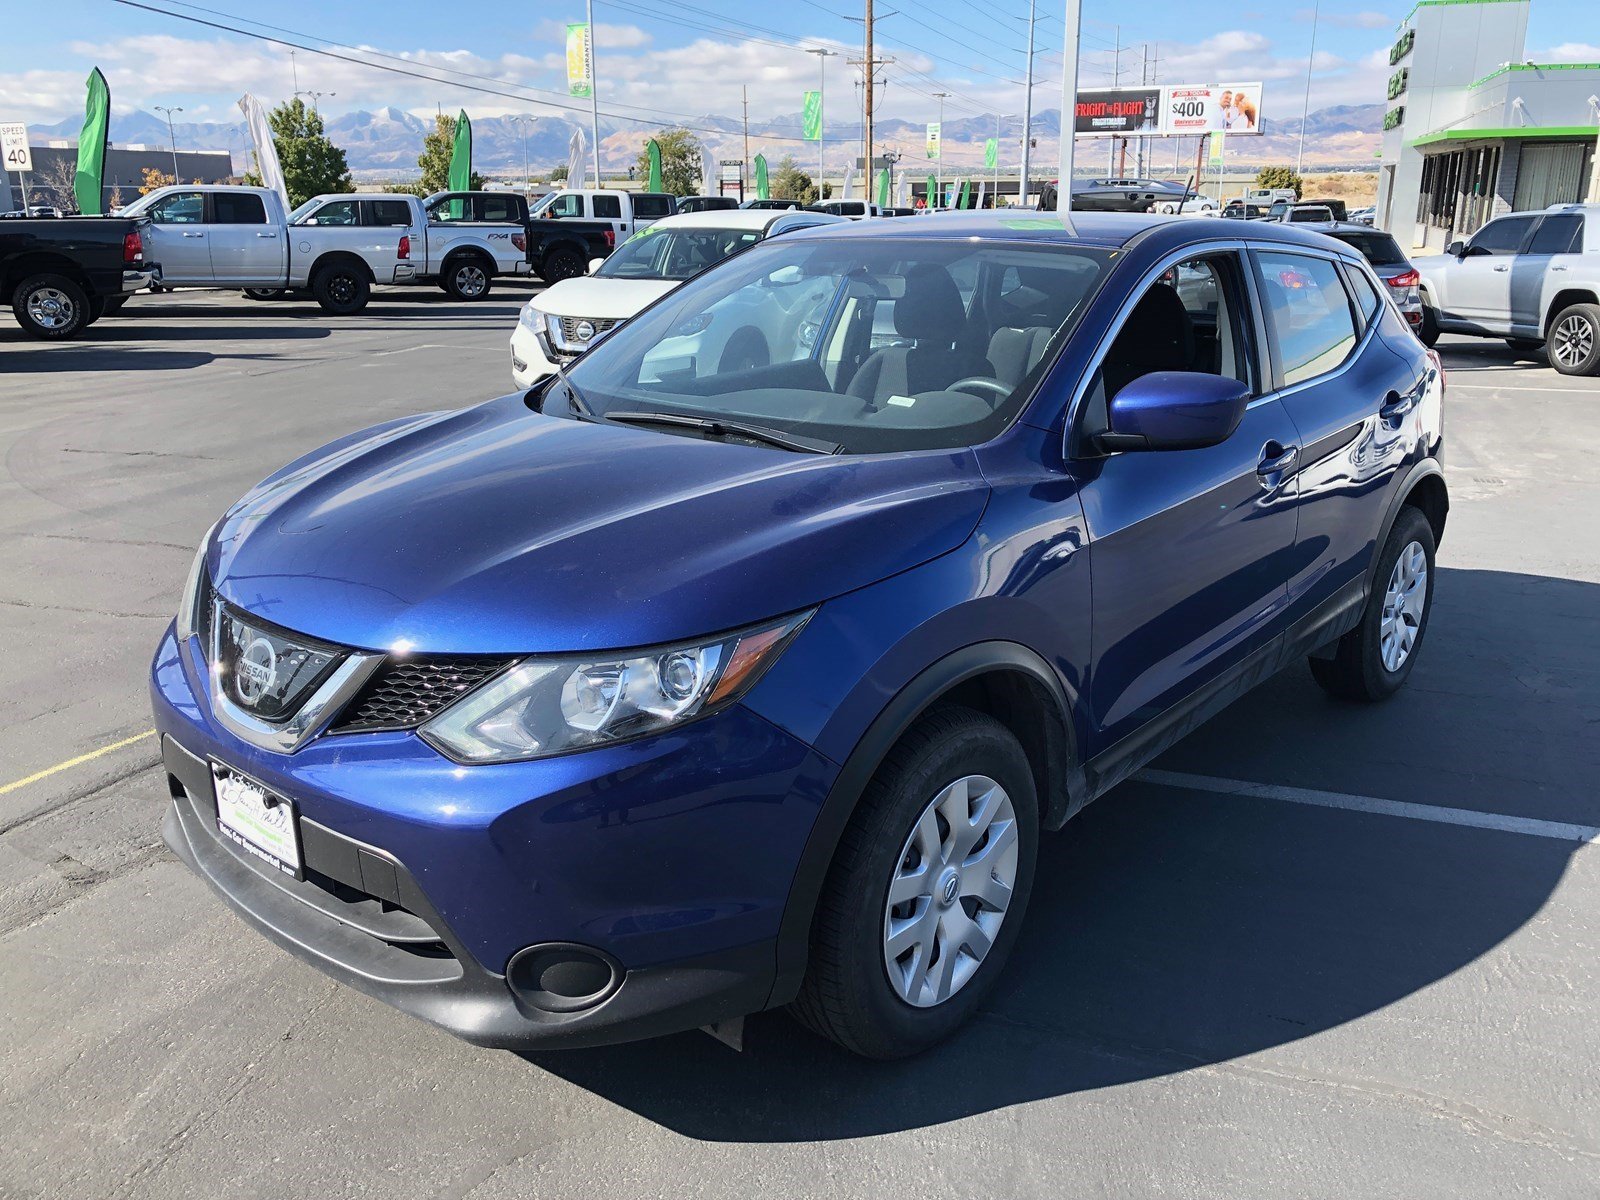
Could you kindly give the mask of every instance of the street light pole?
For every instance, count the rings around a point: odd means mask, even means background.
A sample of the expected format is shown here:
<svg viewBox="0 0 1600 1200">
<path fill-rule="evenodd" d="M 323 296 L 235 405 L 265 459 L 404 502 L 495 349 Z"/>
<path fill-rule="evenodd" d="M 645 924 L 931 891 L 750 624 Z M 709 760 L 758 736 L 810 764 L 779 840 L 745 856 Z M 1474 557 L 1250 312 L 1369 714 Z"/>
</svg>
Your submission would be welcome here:
<svg viewBox="0 0 1600 1200">
<path fill-rule="evenodd" d="M 179 182 L 178 164 L 175 140 L 175 135 L 172 118 L 173 114 L 184 111 L 181 106 L 177 107 L 154 106 L 156 110 L 165 114 L 169 128 L 169 139 L 171 148 L 174 185 Z"/>
<path fill-rule="evenodd" d="M 312 108 L 314 113 L 318 112 L 318 103 L 320 98 L 324 96 L 330 97 L 334 97 L 338 94 L 333 91 L 327 91 L 306 90 L 294 92 L 294 97 L 305 96 L 310 96 L 312 99 Z"/>
<path fill-rule="evenodd" d="M 511 123 L 521 131 L 522 145 L 524 157 L 524 182 L 522 188 L 524 195 L 529 190 L 530 174 L 527 137 L 527 125 L 537 118 L 524 115 L 517 115 L 510 118 Z"/>
<path fill-rule="evenodd" d="M 1036 20 L 1035 0 L 1030 0 L 1028 23 L 1028 37 L 1025 82 L 1025 103 L 1021 147 L 1019 191 L 1019 206 L 1026 208 L 1030 169 L 1032 96 L 1034 61 L 1034 36 Z M 1063 122 L 1068 118 L 1064 112 Z"/>
<path fill-rule="evenodd" d="M 594 188 L 601 188 L 598 126 L 598 82 L 597 57 L 595 47 L 595 29 L 593 15 L 593 0 L 586 0 L 586 19 L 589 42 L 591 118 L 592 155 L 594 175 Z"/>
<path fill-rule="evenodd" d="M 1299 135 L 1295 171 L 1296 177 L 1301 174 L 1309 107 L 1309 98 L 1314 60 L 1320 0 L 1314 0 L 1310 50 L 1308 59 L 1301 125 Z"/>
<path fill-rule="evenodd" d="M 939 138 L 935 163 L 935 178 L 938 194 L 937 199 L 938 203 L 933 205 L 930 200 L 930 206 L 939 209 L 943 209 L 942 158 L 942 151 L 944 140 L 943 122 L 944 110 L 944 102 L 951 94 L 947 92 L 937 92 L 932 94 L 939 102 Z"/>
<path fill-rule="evenodd" d="M 1081 33 L 1081 0 L 1065 0 L 1063 63 L 1059 181 L 1057 192 L 1057 206 L 1064 219 L 1070 219 L 1075 135 L 1075 120 L 1079 48 Z"/>
<path fill-rule="evenodd" d="M 825 175 L 825 66 L 827 57 L 838 56 L 838 53 L 824 48 L 813 48 L 806 51 L 819 57 L 819 124 L 818 175 L 816 183 L 816 201 L 821 202 L 823 198 L 823 182 Z"/>
</svg>

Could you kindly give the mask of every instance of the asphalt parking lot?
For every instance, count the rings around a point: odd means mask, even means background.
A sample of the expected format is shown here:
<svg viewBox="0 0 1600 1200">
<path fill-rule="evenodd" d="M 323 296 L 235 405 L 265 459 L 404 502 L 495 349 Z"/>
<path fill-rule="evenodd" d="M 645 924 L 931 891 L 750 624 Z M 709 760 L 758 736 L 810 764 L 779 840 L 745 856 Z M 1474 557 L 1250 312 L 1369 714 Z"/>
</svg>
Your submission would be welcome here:
<svg viewBox="0 0 1600 1200">
<path fill-rule="evenodd" d="M 885 1065 L 852 1060 L 775 1013 L 752 1021 L 743 1055 L 699 1034 L 613 1049 L 522 1056 L 474 1049 L 330 981 L 249 932 L 160 843 L 166 792 L 149 726 L 144 671 L 199 536 L 260 475 L 337 434 L 393 416 L 467 404 L 511 389 L 506 341 L 526 287 L 504 287 L 479 306 L 451 304 L 435 291 L 383 293 L 362 316 L 331 320 L 310 304 L 257 305 L 222 293 L 143 297 L 72 344 L 40 347 L 0 320 L 0 1140 L 0 1197 L 659 1196 L 1594 1197 L 1600 1163 L 1600 663 L 1600 390 L 1490 342 L 1444 342 L 1452 505 L 1427 646 L 1407 688 L 1389 705 L 1365 709 L 1330 702 L 1300 670 L 1280 676 L 1198 731 L 1047 844 L 1019 954 L 981 1018 L 951 1043 L 915 1061 Z"/>
</svg>

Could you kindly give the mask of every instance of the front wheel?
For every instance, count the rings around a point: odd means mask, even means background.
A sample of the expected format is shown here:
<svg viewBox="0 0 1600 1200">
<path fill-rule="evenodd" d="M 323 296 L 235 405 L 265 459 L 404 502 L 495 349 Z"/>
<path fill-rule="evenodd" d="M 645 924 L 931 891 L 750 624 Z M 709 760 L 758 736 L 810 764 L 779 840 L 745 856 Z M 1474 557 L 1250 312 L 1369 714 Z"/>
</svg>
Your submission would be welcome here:
<svg viewBox="0 0 1600 1200">
<path fill-rule="evenodd" d="M 492 273 L 483 260 L 476 257 L 466 257 L 447 265 L 442 281 L 442 285 L 447 294 L 457 300 L 474 301 L 485 297 L 490 293 Z"/>
<path fill-rule="evenodd" d="M 333 315 L 353 315 L 365 308 L 370 298 L 370 284 L 363 272 L 353 265 L 337 263 L 320 269 L 312 281 L 312 292 L 323 311 Z"/>
<path fill-rule="evenodd" d="M 1308 660 L 1313 677 L 1330 694 L 1341 699 L 1370 702 L 1388 698 L 1405 682 L 1418 657 L 1430 614 L 1434 578 L 1435 540 L 1432 528 L 1420 510 L 1408 505 L 1402 509 L 1380 553 L 1374 588 L 1358 626 L 1335 644 L 1333 656 Z"/>
<path fill-rule="evenodd" d="M 1546 347 L 1551 365 L 1561 374 L 1574 376 L 1593 376 L 1600 373 L 1600 306 L 1587 302 L 1572 305 L 1558 313 L 1551 325 Z"/>
<path fill-rule="evenodd" d="M 951 707 L 928 714 L 894 747 L 875 774 L 840 841 L 815 913 L 808 973 L 792 1010 L 802 1023 L 859 1055 L 884 1059 L 913 1055 L 948 1036 L 973 1014 L 997 979 L 1016 939 L 1031 890 L 1039 830 L 1038 806 L 1032 773 L 1021 745 L 1005 726 L 976 710 Z"/>
</svg>

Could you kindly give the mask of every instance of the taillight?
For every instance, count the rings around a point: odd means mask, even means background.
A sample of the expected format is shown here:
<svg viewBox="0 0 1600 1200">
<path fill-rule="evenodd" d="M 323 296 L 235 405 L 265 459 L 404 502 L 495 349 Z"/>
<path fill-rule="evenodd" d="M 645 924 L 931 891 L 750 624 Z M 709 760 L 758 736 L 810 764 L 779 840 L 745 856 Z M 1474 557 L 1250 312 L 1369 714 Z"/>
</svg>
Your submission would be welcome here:
<svg viewBox="0 0 1600 1200">
<path fill-rule="evenodd" d="M 133 230 L 126 233 L 123 240 L 123 263 L 128 264 L 142 262 L 142 238 L 137 230 Z"/>
<path fill-rule="evenodd" d="M 604 239 L 609 250 L 614 250 L 616 241 L 616 234 L 614 229 L 608 228 L 604 233 Z"/>
<path fill-rule="evenodd" d="M 411 245 L 409 235 L 402 235 L 399 240 L 398 249 L 398 257 L 401 261 L 410 259 Z"/>
<path fill-rule="evenodd" d="M 1420 274 L 1414 269 L 1392 277 L 1386 281 L 1392 289 L 1402 289 L 1420 286 Z"/>
<path fill-rule="evenodd" d="M 513 246 L 519 251 L 525 252 L 527 247 L 526 236 L 524 233 L 514 233 L 511 238 Z"/>
</svg>

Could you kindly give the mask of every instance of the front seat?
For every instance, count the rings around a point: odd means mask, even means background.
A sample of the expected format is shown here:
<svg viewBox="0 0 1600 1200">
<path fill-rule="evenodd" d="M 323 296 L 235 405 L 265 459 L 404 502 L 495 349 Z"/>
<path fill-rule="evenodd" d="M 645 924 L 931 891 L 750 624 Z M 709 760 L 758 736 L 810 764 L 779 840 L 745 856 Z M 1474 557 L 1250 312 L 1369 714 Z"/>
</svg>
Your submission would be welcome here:
<svg viewBox="0 0 1600 1200">
<path fill-rule="evenodd" d="M 847 392 L 879 408 L 890 396 L 907 396 L 944 389 L 952 382 L 972 375 L 990 375 L 989 365 L 981 355 L 957 346 L 965 330 L 966 316 L 958 288 L 947 269 L 937 264 L 921 264 L 906 271 L 904 295 L 894 304 L 895 333 L 916 343 L 910 347 L 884 347 L 866 358 L 848 386 Z"/>
<path fill-rule="evenodd" d="M 1136 378 L 1152 372 L 1191 370 L 1194 361 L 1195 347 L 1193 324 L 1176 290 L 1167 283 L 1155 283 L 1133 309 L 1103 362 L 1104 395 L 1109 400 Z"/>
</svg>

